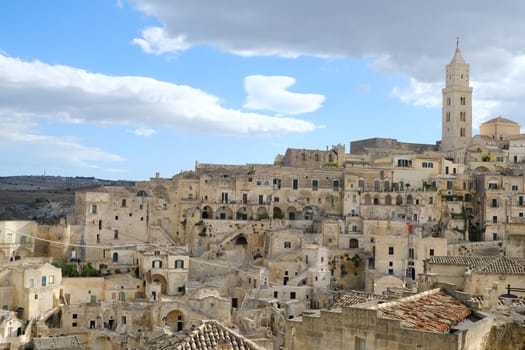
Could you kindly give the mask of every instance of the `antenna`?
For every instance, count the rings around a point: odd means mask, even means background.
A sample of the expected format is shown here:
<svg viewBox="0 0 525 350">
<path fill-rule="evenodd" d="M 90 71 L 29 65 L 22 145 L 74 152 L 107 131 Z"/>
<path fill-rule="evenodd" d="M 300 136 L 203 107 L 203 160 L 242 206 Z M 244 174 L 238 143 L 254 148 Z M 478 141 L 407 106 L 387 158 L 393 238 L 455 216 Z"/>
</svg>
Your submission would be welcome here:
<svg viewBox="0 0 525 350">
<path fill-rule="evenodd" d="M 457 39 L 456 43 L 456 47 L 459 48 L 459 44 L 460 40 L 459 36 L 455 39 Z"/>
</svg>

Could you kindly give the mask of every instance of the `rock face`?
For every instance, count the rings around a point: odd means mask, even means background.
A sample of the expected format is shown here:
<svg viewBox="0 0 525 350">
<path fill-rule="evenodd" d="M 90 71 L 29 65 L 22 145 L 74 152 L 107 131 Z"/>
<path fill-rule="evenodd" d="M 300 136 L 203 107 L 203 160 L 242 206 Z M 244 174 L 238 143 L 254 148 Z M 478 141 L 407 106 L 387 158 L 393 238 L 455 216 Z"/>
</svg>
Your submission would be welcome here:
<svg viewBox="0 0 525 350">
<path fill-rule="evenodd" d="M 525 306 L 514 312 L 509 313 L 509 317 L 513 320 L 504 323 L 498 322 L 492 327 L 491 331 L 488 335 L 486 343 L 485 350 L 525 350 Z"/>
</svg>

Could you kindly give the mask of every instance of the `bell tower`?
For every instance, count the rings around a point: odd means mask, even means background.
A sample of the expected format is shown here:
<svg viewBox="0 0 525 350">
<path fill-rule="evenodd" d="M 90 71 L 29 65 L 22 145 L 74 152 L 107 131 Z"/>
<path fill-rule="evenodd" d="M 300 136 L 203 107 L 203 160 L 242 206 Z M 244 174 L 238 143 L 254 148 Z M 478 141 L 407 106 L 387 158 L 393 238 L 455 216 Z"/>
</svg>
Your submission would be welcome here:
<svg viewBox="0 0 525 350">
<path fill-rule="evenodd" d="M 451 61 L 446 67 L 446 86 L 442 90 L 442 130 L 441 151 L 448 152 L 458 148 L 466 146 L 470 144 L 472 137 L 472 89 L 469 85 L 469 64 L 467 64 L 461 54 L 458 38 L 457 46 L 453 57 Z"/>
</svg>

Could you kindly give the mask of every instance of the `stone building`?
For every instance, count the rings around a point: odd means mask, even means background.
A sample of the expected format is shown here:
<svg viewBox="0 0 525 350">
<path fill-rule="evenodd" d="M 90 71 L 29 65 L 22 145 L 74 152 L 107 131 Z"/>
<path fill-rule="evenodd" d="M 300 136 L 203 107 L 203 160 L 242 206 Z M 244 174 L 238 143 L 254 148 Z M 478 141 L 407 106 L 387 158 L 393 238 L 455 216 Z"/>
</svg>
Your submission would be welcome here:
<svg viewBox="0 0 525 350">
<path fill-rule="evenodd" d="M 381 303 L 377 300 L 367 301 L 333 310 L 321 310 L 319 315 L 305 315 L 301 318 L 287 321 L 286 326 L 285 350 L 299 349 L 303 350 L 316 349 L 392 349 L 396 348 L 431 349 L 483 349 L 483 335 L 489 332 L 492 325 L 491 319 L 467 307 L 453 297 L 438 289 L 434 289 L 423 293 L 393 301 Z"/>
<path fill-rule="evenodd" d="M 58 305 L 62 282 L 62 270 L 40 259 L 35 258 L 29 259 L 22 259 L 7 263 L 0 270 L 0 298 L 3 310 L 16 311 L 21 313 L 21 319 L 28 320 L 35 318 Z"/>
</svg>

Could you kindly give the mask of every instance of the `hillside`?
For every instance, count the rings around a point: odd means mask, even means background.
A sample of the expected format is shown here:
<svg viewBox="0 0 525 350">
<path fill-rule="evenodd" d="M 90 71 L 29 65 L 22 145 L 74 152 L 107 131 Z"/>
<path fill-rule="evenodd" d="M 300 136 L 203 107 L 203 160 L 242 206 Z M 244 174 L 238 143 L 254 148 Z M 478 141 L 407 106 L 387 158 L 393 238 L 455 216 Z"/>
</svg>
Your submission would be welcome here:
<svg viewBox="0 0 525 350">
<path fill-rule="evenodd" d="M 84 190 L 105 185 L 133 185 L 133 182 L 127 181 L 114 181 L 83 177 L 38 176 L 10 176 L 8 177 L 0 177 L 0 220 L 35 220 L 40 223 L 53 224 L 58 223 L 60 218 L 74 211 L 74 194 L 76 190 Z"/>
</svg>

